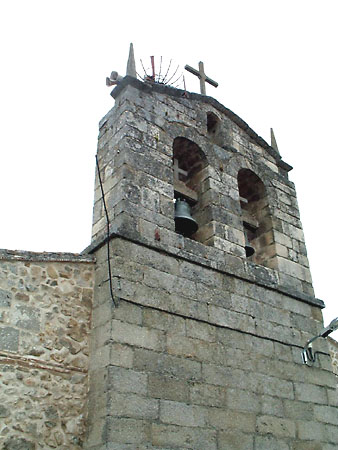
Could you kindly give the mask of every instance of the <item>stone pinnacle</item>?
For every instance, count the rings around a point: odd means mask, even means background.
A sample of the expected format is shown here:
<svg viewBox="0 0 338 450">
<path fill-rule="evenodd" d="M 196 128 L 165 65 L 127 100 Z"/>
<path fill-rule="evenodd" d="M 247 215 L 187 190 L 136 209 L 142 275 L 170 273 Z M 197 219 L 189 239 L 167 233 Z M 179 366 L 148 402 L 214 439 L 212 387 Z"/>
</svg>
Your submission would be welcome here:
<svg viewBox="0 0 338 450">
<path fill-rule="evenodd" d="M 279 151 L 276 140 L 274 133 L 272 128 L 270 128 L 271 142 L 271 147 L 276 151 L 279 153 Z"/>
<path fill-rule="evenodd" d="M 130 47 L 128 60 L 127 64 L 126 75 L 129 76 L 136 78 L 137 78 L 135 62 L 133 45 L 134 44 L 130 43 Z"/>
</svg>

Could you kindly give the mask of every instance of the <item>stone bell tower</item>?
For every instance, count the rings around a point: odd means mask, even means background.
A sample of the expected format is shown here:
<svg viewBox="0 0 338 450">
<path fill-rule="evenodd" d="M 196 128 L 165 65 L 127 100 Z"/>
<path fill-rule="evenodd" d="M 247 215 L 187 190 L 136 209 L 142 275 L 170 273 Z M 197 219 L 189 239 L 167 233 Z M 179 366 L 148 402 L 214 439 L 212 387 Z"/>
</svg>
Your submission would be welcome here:
<svg viewBox="0 0 338 450">
<path fill-rule="evenodd" d="M 96 256 L 96 282 L 91 334 L 88 449 L 187 449 L 202 450 L 228 449 L 255 450 L 333 450 L 338 440 L 336 381 L 331 369 L 326 340 L 318 344 L 319 357 L 313 368 L 302 365 L 301 350 L 307 340 L 321 329 L 323 302 L 314 296 L 294 185 L 287 177 L 291 167 L 282 160 L 275 144 L 271 146 L 256 134 L 242 119 L 212 98 L 201 94 L 189 93 L 148 80 L 144 82 L 136 79 L 135 66 L 129 61 L 127 76 L 120 80 L 116 74 L 114 91 L 115 107 L 101 120 L 100 127 L 91 252 Z M 198 228 L 182 235 L 175 225 L 175 199 L 187 204 L 191 220 L 197 223 Z M 107 214 L 110 226 L 107 235 Z"/>
</svg>

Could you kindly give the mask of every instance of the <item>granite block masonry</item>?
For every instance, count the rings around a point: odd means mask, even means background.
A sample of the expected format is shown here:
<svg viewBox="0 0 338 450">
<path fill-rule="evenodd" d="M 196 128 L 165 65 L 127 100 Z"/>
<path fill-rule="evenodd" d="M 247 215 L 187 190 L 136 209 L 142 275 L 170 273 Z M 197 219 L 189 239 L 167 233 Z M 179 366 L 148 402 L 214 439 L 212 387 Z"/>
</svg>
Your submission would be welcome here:
<svg viewBox="0 0 338 450">
<path fill-rule="evenodd" d="M 90 381 L 87 449 L 237 449 L 241 450 L 306 449 L 332 450 L 338 442 L 338 420 L 336 412 L 337 380 L 333 373 L 327 341 L 319 342 L 320 358 L 313 368 L 302 365 L 301 350 L 305 342 L 323 327 L 321 310 L 325 304 L 314 295 L 294 186 L 287 176 L 292 167 L 241 119 L 212 98 L 197 94 L 184 95 L 182 91 L 157 84 L 143 83 L 127 76 L 114 89 L 115 107 L 101 120 L 98 147 L 99 166 L 103 187 L 96 176 L 92 245 L 86 250 L 96 258 L 89 375 Z M 199 224 L 198 232 L 189 237 L 183 237 L 175 231 L 174 201 L 184 197 L 191 205 L 191 215 Z M 103 189 L 110 221 L 109 238 L 103 211 Z M 111 281 L 107 270 L 107 240 L 110 247 Z M 110 280 L 118 306 L 114 308 L 110 294 Z M 246 245 L 254 249 L 254 256 L 247 256 Z"/>
<path fill-rule="evenodd" d="M 338 441 L 336 346 L 320 338 L 315 344 L 320 356 L 313 367 L 302 365 L 301 352 L 305 342 L 323 328 L 322 314 L 323 302 L 314 295 L 294 185 L 287 176 L 292 167 L 284 162 L 277 150 L 262 139 L 239 117 L 210 97 L 188 93 L 155 83 L 143 83 L 128 75 L 114 88 L 115 107 L 101 120 L 98 147 L 98 162 L 102 183 L 96 173 L 92 242 L 81 255 L 0 251 L 0 442 L 3 449 L 172 450 L 334 450 Z M 198 223 L 199 229 L 188 238 L 178 234 L 175 225 L 175 200 L 184 198 L 189 204 L 191 217 Z M 103 199 L 106 203 L 110 225 L 108 230 Z"/>
</svg>

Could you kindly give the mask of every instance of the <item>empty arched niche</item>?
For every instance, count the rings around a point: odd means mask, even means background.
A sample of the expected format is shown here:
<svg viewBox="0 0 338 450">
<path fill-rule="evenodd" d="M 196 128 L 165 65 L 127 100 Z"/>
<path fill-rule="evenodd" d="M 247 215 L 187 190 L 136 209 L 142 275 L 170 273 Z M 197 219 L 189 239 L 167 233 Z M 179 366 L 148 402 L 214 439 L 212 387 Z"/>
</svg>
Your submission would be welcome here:
<svg viewBox="0 0 338 450">
<path fill-rule="evenodd" d="M 254 262 L 269 267 L 273 267 L 272 260 L 276 255 L 273 237 L 272 222 L 266 190 L 262 181 L 255 173 L 248 169 L 241 169 L 238 173 L 238 185 L 242 215 L 243 227 L 245 238 L 245 244 L 246 254 L 249 259 Z"/>
<path fill-rule="evenodd" d="M 209 221 L 207 214 L 203 215 L 201 209 L 203 194 L 203 182 L 207 175 L 205 169 L 207 166 L 207 160 L 205 155 L 198 145 L 189 139 L 182 137 L 176 137 L 173 143 L 173 160 L 174 182 L 174 190 L 176 202 L 176 211 L 175 215 L 176 231 L 201 242 L 204 242 L 203 234 L 201 234 L 201 230 L 205 224 Z M 177 218 L 177 214 L 178 200 L 182 200 L 188 204 L 188 209 L 185 205 L 184 211 L 191 215 L 192 220 L 197 222 L 198 227 L 198 231 L 191 234 L 183 232 L 179 229 Z"/>
<path fill-rule="evenodd" d="M 220 131 L 221 126 L 220 125 L 220 119 L 212 112 L 208 112 L 207 115 L 207 132 L 209 137 L 212 142 L 218 145 L 222 144 L 221 140 Z"/>
</svg>

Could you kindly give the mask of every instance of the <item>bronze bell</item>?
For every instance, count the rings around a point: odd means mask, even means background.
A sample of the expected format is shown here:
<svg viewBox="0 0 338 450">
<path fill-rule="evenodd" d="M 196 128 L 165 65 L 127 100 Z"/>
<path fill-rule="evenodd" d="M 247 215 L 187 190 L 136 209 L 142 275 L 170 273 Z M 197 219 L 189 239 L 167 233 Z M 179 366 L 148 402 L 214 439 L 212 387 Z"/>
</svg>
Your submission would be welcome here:
<svg viewBox="0 0 338 450">
<path fill-rule="evenodd" d="M 246 257 L 250 257 L 251 256 L 255 253 L 255 249 L 252 247 L 250 243 L 246 231 L 245 233 L 245 247 Z"/>
<path fill-rule="evenodd" d="M 198 229 L 198 225 L 194 218 L 191 215 L 190 209 L 190 205 L 183 199 L 177 199 L 175 205 L 175 231 L 178 233 L 188 237 L 195 233 Z"/>
</svg>

